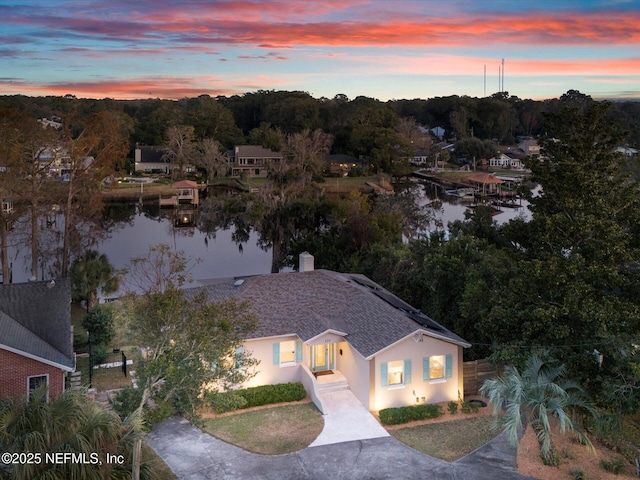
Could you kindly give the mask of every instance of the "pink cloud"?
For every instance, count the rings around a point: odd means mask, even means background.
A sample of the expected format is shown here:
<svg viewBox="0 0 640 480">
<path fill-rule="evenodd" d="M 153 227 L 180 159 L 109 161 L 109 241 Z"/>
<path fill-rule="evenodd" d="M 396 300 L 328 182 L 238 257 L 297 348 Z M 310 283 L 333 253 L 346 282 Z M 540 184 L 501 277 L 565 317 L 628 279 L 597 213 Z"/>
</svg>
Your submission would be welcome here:
<svg viewBox="0 0 640 480">
<path fill-rule="evenodd" d="M 96 41 L 109 39 L 189 46 L 203 44 L 216 44 L 249 45 L 272 49 L 276 46 L 283 48 L 297 45 L 368 46 L 451 46 L 486 44 L 563 45 L 625 44 L 640 44 L 640 12 L 577 12 L 565 11 L 552 14 L 540 11 L 518 14 L 508 13 L 467 16 L 463 13 L 452 16 L 440 16 L 416 13 L 410 17 L 399 18 L 402 12 L 380 21 L 380 13 L 373 8 L 361 9 L 342 20 L 329 20 L 328 14 L 337 11 L 345 12 L 364 3 L 350 0 L 313 2 L 294 0 L 285 2 L 272 0 L 258 3 L 249 1 L 204 3 L 190 4 L 188 10 L 177 2 L 157 2 L 153 11 L 128 12 L 125 19 L 114 14 L 105 18 L 87 10 L 76 16 L 50 15 L 21 16 L 17 14 L 11 16 L 10 22 L 52 30 L 58 35 L 78 34 Z"/>
<path fill-rule="evenodd" d="M 505 65 L 505 71 L 507 75 L 512 76 L 579 75 L 620 75 L 627 76 L 640 75 L 640 57 L 630 57 L 618 59 L 604 59 L 600 58 L 586 59 L 545 60 L 514 58 L 507 58 Z M 418 57 L 406 56 L 375 56 L 376 68 L 392 73 L 403 74 L 455 75 L 465 75 L 482 74 L 486 65 L 488 77 L 497 74 L 501 59 L 451 55 L 439 55 L 422 55 Z M 372 65 L 373 59 L 369 56 L 359 56 L 347 56 L 343 60 L 353 65 L 354 71 L 368 64 Z"/>
<path fill-rule="evenodd" d="M 219 88 L 212 88 L 211 84 L 220 84 L 220 79 L 209 77 L 188 78 L 180 77 L 154 77 L 146 78 L 140 77 L 134 79 L 85 81 L 77 82 L 58 82 L 38 84 L 17 79 L 0 79 L 0 90 L 6 94 L 17 93 L 37 95 L 62 95 L 71 93 L 79 97 L 98 98 L 136 99 L 143 98 L 165 98 L 174 99 L 186 97 L 193 97 L 203 94 L 208 94 L 212 96 L 241 94 L 245 91 L 233 87 Z"/>
</svg>

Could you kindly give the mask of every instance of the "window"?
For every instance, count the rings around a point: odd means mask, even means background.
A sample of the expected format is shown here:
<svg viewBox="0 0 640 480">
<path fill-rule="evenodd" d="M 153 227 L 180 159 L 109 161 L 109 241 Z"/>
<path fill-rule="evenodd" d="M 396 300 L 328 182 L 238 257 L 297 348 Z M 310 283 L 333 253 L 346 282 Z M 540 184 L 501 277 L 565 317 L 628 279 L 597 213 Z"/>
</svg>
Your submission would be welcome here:
<svg viewBox="0 0 640 480">
<path fill-rule="evenodd" d="M 28 396 L 30 399 L 34 391 L 43 386 L 48 389 L 48 375 L 44 375 L 32 376 L 28 377 L 27 383 L 28 391 Z M 48 390 L 47 392 L 47 400 L 48 398 Z"/>
<path fill-rule="evenodd" d="M 302 361 L 302 342 L 293 340 L 288 341 L 278 342 L 273 344 L 273 365 L 287 366 L 294 365 Z"/>
<path fill-rule="evenodd" d="M 428 381 L 435 381 L 444 380 L 452 377 L 452 354 L 446 355 L 436 355 L 423 358 L 423 380 Z"/>
<path fill-rule="evenodd" d="M 396 361 L 392 362 L 389 362 L 388 367 L 388 386 L 400 385 L 404 385 L 403 375 L 404 365 L 402 361 Z"/>
<path fill-rule="evenodd" d="M 238 370 L 242 368 L 243 364 L 243 361 L 244 349 L 241 345 L 240 347 L 236 348 L 234 354 L 234 369 Z"/>
<path fill-rule="evenodd" d="M 438 356 L 433 356 L 429 358 L 430 380 L 438 379 L 444 379 L 444 355 L 436 355 Z"/>
<path fill-rule="evenodd" d="M 406 360 L 402 361 L 394 361 L 381 364 L 381 386 L 390 388 L 403 386 L 411 383 L 411 360 Z"/>
<path fill-rule="evenodd" d="M 286 342 L 280 342 L 280 364 L 295 363 L 295 341 L 288 341 Z"/>
</svg>

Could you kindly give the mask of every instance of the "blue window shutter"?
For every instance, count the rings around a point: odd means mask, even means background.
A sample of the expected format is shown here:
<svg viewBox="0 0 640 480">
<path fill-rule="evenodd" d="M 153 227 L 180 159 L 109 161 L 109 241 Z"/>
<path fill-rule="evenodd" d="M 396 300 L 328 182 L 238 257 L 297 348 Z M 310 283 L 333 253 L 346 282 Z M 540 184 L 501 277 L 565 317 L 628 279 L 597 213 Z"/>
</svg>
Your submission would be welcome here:
<svg viewBox="0 0 640 480">
<path fill-rule="evenodd" d="M 280 346 L 279 342 L 277 342 L 273 344 L 273 365 L 279 365 L 280 361 Z"/>
<path fill-rule="evenodd" d="M 382 363 L 381 366 L 381 386 L 384 387 L 388 387 L 388 367 L 387 363 Z"/>
<path fill-rule="evenodd" d="M 430 380 L 430 358 L 428 357 L 424 357 L 423 360 L 423 380 L 426 381 Z"/>
<path fill-rule="evenodd" d="M 451 378 L 452 376 L 453 363 L 451 354 L 447 354 L 445 358 L 445 378 Z"/>
<path fill-rule="evenodd" d="M 405 385 L 410 384 L 412 379 L 411 374 L 412 376 L 411 364 L 412 364 L 411 360 L 405 360 L 404 363 L 404 383 Z"/>
<path fill-rule="evenodd" d="M 296 341 L 295 344 L 295 359 L 296 363 L 298 363 L 302 362 L 302 342 L 300 341 Z"/>
</svg>

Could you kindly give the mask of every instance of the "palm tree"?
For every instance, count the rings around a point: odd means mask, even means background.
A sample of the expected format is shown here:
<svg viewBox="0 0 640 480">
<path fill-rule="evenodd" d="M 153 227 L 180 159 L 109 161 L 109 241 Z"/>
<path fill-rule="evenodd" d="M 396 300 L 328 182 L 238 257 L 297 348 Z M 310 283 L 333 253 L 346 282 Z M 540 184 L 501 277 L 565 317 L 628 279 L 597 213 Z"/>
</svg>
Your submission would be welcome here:
<svg viewBox="0 0 640 480">
<path fill-rule="evenodd" d="M 0 464 L 0 478 L 25 479 L 45 478 L 53 480 L 61 479 L 122 479 L 131 477 L 134 444 L 142 435 L 143 423 L 139 415 L 133 414 L 122 421 L 116 413 L 87 400 L 85 391 L 74 389 L 65 391 L 50 402 L 47 401 L 47 388 L 39 388 L 28 399 L 4 398 L 0 400 L 0 451 L 12 453 L 33 453 L 33 463 L 22 462 L 9 465 Z M 148 463 L 141 467 L 141 478 L 154 478 L 154 474 Z M 76 461 L 54 456 L 65 454 L 84 454 L 75 458 L 84 461 Z M 109 463 L 105 462 L 107 453 L 118 459 Z"/>
<path fill-rule="evenodd" d="M 550 416 L 557 417 L 560 429 L 563 435 L 567 429 L 576 432 L 581 442 L 591 450 L 595 449 L 593 445 L 571 417 L 574 413 L 581 412 L 595 416 L 595 410 L 585 391 L 575 382 L 563 379 L 566 372 L 565 365 L 558 365 L 554 360 L 545 360 L 534 354 L 528 360 L 522 372 L 513 366 L 507 366 L 498 378 L 485 381 L 480 390 L 481 394 L 487 397 L 493 405 L 493 413 L 496 417 L 496 427 L 503 427 L 511 444 L 517 445 L 519 433 L 523 430 L 523 416 L 535 431 L 539 445 L 543 462 L 548 465 L 556 465 L 558 461 L 552 440 L 550 421 Z M 504 410 L 504 414 L 498 416 Z"/>
<path fill-rule="evenodd" d="M 119 272 L 113 268 L 106 255 L 93 250 L 87 250 L 84 254 L 73 262 L 70 273 L 73 299 L 77 301 L 82 300 L 86 301 L 87 312 L 96 304 L 97 298 L 97 290 L 101 287 L 103 293 L 107 294 L 116 292 L 119 286 Z"/>
</svg>

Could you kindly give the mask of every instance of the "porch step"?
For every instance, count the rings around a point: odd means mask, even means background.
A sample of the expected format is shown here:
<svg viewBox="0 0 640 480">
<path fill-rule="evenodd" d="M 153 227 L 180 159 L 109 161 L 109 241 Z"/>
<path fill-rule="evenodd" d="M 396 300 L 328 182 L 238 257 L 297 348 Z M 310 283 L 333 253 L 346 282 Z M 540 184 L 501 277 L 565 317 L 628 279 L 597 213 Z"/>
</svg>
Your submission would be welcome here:
<svg viewBox="0 0 640 480">
<path fill-rule="evenodd" d="M 340 391 L 349 390 L 349 386 L 347 381 L 338 381 L 336 382 L 327 383 L 318 385 L 317 390 L 319 395 Z"/>
</svg>

